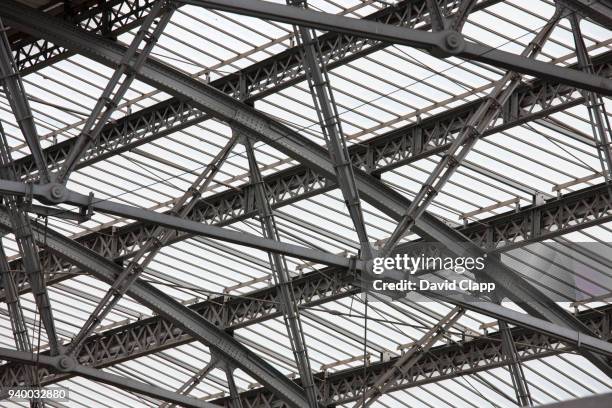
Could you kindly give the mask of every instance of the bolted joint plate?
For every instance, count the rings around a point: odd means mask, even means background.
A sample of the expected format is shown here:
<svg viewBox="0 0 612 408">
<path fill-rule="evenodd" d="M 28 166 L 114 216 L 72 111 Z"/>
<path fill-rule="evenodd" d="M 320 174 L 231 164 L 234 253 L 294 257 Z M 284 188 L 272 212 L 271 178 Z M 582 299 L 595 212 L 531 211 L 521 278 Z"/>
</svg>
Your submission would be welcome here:
<svg viewBox="0 0 612 408">
<path fill-rule="evenodd" d="M 77 359 L 73 356 L 63 355 L 58 356 L 54 365 L 54 368 L 61 372 L 69 372 L 74 370 L 77 366 Z"/>
<path fill-rule="evenodd" d="M 67 199 L 68 191 L 64 185 L 60 183 L 49 183 L 40 187 L 44 187 L 41 190 L 42 195 L 39 199 L 46 204 L 58 204 L 63 202 Z"/>
<path fill-rule="evenodd" d="M 465 40 L 462 34 L 458 32 L 450 30 L 440 32 L 440 39 L 437 45 L 431 49 L 431 54 L 437 57 L 442 58 L 446 58 L 452 56 L 457 55 L 464 51 L 465 47 Z"/>
</svg>

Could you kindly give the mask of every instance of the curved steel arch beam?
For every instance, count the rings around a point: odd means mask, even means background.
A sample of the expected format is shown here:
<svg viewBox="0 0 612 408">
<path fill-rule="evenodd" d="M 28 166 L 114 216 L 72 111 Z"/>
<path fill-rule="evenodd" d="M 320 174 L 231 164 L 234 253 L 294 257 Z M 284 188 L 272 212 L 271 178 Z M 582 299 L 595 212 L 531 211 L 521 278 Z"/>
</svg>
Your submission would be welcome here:
<svg viewBox="0 0 612 408">
<path fill-rule="evenodd" d="M 252 368 L 256 366 L 255 360 L 259 360 L 266 365 L 262 360 L 230 336 L 189 308 L 184 306 L 151 285 L 139 279 L 128 290 L 128 294 L 169 321 L 174 322 L 197 339 L 219 351 L 223 356 L 259 380 L 262 372 L 274 372 L 297 389 L 302 389 L 271 367 L 262 371 Z M 464 293 L 452 291 L 437 292 L 428 290 L 420 292 L 426 296 L 450 303 L 551 336 L 575 345 L 582 349 L 589 350 L 612 358 L 612 344 L 602 339 L 537 318 Z M 33 235 L 39 244 L 78 267 L 89 272 L 100 280 L 111 283 L 120 272 L 122 267 L 86 248 L 35 220 L 31 220 Z M 10 217 L 4 207 L 0 207 L 0 230 L 11 231 Z M 399 280 L 405 277 L 402 272 L 392 271 L 385 274 L 389 279 Z M 248 358 L 256 359 L 249 363 Z M 267 381 L 261 384 L 268 385 Z M 302 396 L 303 402 L 307 400 Z"/>
<path fill-rule="evenodd" d="M 335 181 L 335 171 L 327 151 L 297 132 L 221 92 L 166 65 L 150 59 L 143 66 L 139 76 L 142 81 L 176 96 L 191 99 L 197 107 L 226 122 L 249 136 L 262 141 Z M 22 31 L 51 40 L 112 68 L 121 62 L 125 47 L 74 27 L 65 22 L 23 5 L 13 0 L 0 1 L 0 16 Z M 591 334 L 586 326 L 553 301 L 549 299 L 513 270 L 498 260 L 490 258 L 482 278 L 494 283 L 530 314 L 586 334 Z M 377 179 L 355 168 L 355 180 L 362 198 L 395 220 L 400 220 L 410 205 L 410 201 Z M 417 222 L 414 231 L 425 239 L 442 243 L 457 256 L 483 256 L 483 251 L 459 232 L 454 230 L 426 212 Z M 612 377 L 612 367 L 604 357 L 585 350 L 582 354 L 609 376 Z M 589 82 L 601 80 L 601 84 L 609 84 L 605 79 L 593 76 L 583 77 L 581 72 L 563 69 L 560 75 L 571 74 L 576 78 L 588 79 Z"/>
<path fill-rule="evenodd" d="M 228 334 L 193 311 L 151 285 L 140 280 L 136 280 L 127 291 L 128 295 L 193 336 L 197 340 L 219 352 L 220 355 L 247 373 L 274 392 L 291 406 L 297 408 L 310 408 L 303 389 Z M 49 250 L 110 285 L 121 272 L 122 267 L 113 262 L 102 257 L 64 236 L 31 220 L 34 238 Z M 10 231 L 12 227 L 8 214 L 4 208 L 0 208 L 0 229 Z"/>
</svg>

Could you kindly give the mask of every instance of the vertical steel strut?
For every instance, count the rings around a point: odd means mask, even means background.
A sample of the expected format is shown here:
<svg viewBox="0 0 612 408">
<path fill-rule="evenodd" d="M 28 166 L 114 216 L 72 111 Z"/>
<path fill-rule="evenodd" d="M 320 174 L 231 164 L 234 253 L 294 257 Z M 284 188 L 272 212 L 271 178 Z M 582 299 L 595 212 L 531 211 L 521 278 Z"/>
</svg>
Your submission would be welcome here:
<svg viewBox="0 0 612 408">
<path fill-rule="evenodd" d="M 4 249 L 3 245 L 0 238 L 0 277 L 3 284 L 8 313 L 10 318 L 13 336 L 17 350 L 33 353 L 32 344 L 28 335 L 26 322 L 20 302 L 17 287 L 13 275 L 16 271 L 11 271 Z M 35 386 L 37 383 L 37 373 L 32 366 L 24 367 L 26 382 L 26 386 Z M 30 400 L 30 407 L 35 408 L 44 407 L 45 405 L 42 399 L 36 398 Z"/>
<path fill-rule="evenodd" d="M 46 330 L 52 354 L 59 354 L 59 344 L 53 318 L 51 306 L 46 287 L 37 247 L 33 239 L 29 221 L 26 213 L 20 206 L 22 200 L 12 196 L 6 196 L 5 200 L 11 215 L 15 238 L 24 261 L 24 267 L 31 285 L 41 320 Z M 46 160 L 41 148 L 31 109 L 28 102 L 24 86 L 14 60 L 3 22 L 0 19 L 0 72 L 5 93 L 23 136 L 30 149 L 33 158 L 38 170 L 41 181 L 45 182 L 49 181 L 49 175 Z M 8 307 L 17 349 L 24 351 L 32 351 L 32 345 L 27 334 L 27 330 L 20 304 L 17 289 L 3 249 L 0 242 L 0 266 L 2 270 Z M 0 173 L 3 179 L 17 180 L 9 145 L 3 128 L 0 124 L 0 162 L 1 166 Z M 33 386 L 35 380 L 35 375 L 33 370 L 28 369 L 28 379 Z M 43 400 L 31 400 L 31 406 L 44 406 Z"/>
<path fill-rule="evenodd" d="M 496 84 L 484 102 L 480 105 L 478 109 L 470 118 L 465 127 L 453 142 L 424 183 L 422 187 L 413 200 L 390 237 L 389 237 L 381 251 L 381 256 L 388 256 L 399 241 L 412 230 L 417 220 L 426 210 L 428 206 L 433 200 L 461 163 L 489 125 L 499 117 L 506 102 L 521 82 L 521 75 L 514 72 L 507 72 Z M 520 56 L 535 58 L 548 38 L 560 19 L 562 10 L 558 8 L 547 23 L 527 46 Z"/>
<path fill-rule="evenodd" d="M 24 138 L 31 152 L 34 161 L 38 170 L 41 182 L 49 182 L 49 174 L 45 156 L 42 150 L 30 106 L 28 102 L 26 92 L 16 64 L 14 60 L 3 22 L 0 19 L 0 72 L 2 84 L 13 113 Z"/>
<path fill-rule="evenodd" d="M 365 259 L 371 258 L 372 252 L 366 228 L 359 195 L 355 180 L 351 162 L 337 109 L 325 64 L 323 60 L 316 33 L 304 27 L 294 26 L 294 30 L 297 41 L 302 44 L 304 68 L 318 118 L 334 167 L 338 183 L 351 218 L 360 243 L 361 257 Z M 287 0 L 288 4 L 296 7 L 307 8 L 307 2 L 303 0 Z"/>
<path fill-rule="evenodd" d="M 84 325 L 67 348 L 67 353 L 76 354 L 84 342 L 127 291 L 132 283 L 136 280 L 155 257 L 161 248 L 166 245 L 176 232 L 162 226 L 158 226 L 142 246 L 138 252 L 130 261 L 98 304 Z M 181 197 L 176 200 L 169 214 L 183 218 L 187 217 L 198 201 L 201 195 L 209 186 L 235 144 L 237 137 L 234 135 Z"/>
<path fill-rule="evenodd" d="M 611 152 L 612 130 L 603 99 L 600 95 L 589 91 L 583 91 L 583 95 L 585 99 L 585 104 L 588 110 L 594 138 L 605 181 L 609 183 L 612 179 L 612 154 Z M 572 30 L 575 44 L 575 48 L 578 64 L 581 70 L 588 73 L 594 73 L 593 65 L 582 36 L 580 25 L 580 17 L 575 13 L 571 13 L 568 17 Z"/>
<path fill-rule="evenodd" d="M 303 332 L 300 316 L 291 283 L 291 279 L 284 256 L 276 253 L 269 252 L 268 255 L 275 282 L 279 286 L 282 312 L 302 384 L 307 396 L 310 408 L 318 407 L 318 397 L 310 364 L 305 338 Z M 273 213 L 265 192 L 265 185 L 256 159 L 251 140 L 245 136 L 241 136 L 247 152 L 251 182 L 255 190 L 255 200 L 258 210 L 264 238 L 280 241 Z"/>
<path fill-rule="evenodd" d="M 533 402 L 526 379 L 512 335 L 511 330 L 507 322 L 498 319 L 498 324 L 502 339 L 502 350 L 508 361 L 508 366 L 510 373 L 518 404 L 523 407 L 528 406 L 533 406 Z"/>
<path fill-rule="evenodd" d="M 51 355 L 55 355 L 60 352 L 60 348 L 57 334 L 54 323 L 52 309 L 46 286 L 44 274 L 41 266 L 38 248 L 33 237 L 31 227 L 27 213 L 22 209 L 23 199 L 7 194 L 4 198 L 11 220 L 13 233 L 15 237 L 32 290 L 40 317 L 47 334 Z M 17 180 L 9 146 L 2 126 L 0 123 L 0 177 L 6 180 Z"/>
<path fill-rule="evenodd" d="M 29 337 L 27 333 L 27 327 L 23 313 L 21 309 L 19 298 L 13 275 L 16 271 L 11 271 L 5 253 L 3 245 L 0 240 L 0 272 L 2 276 L 3 288 L 5 292 L 7 307 L 11 321 L 12 329 L 16 346 L 18 350 L 27 351 L 32 351 L 32 345 Z"/>
<path fill-rule="evenodd" d="M 533 401 L 529 389 L 529 385 L 525 375 L 519 355 L 512 334 L 511 330 L 508 324 L 505 320 L 498 319 L 498 325 L 501 338 L 501 351 L 506 360 L 516 398 L 516 403 L 520 406 L 533 406 Z M 495 289 L 491 295 L 491 299 L 495 304 L 502 305 L 502 302 L 505 297 L 502 291 Z M 498 254 L 493 255 L 494 258 L 501 262 L 501 256 Z M 487 281 L 481 277 L 475 278 L 479 283 Z"/>
<path fill-rule="evenodd" d="M 213 369 L 217 368 L 225 372 L 231 408 L 243 408 L 243 405 L 238 388 L 235 382 L 234 371 L 236 370 L 236 366 L 218 356 L 216 352 L 211 349 L 211 359 L 207 365 L 196 373 L 188 380 L 179 387 L 175 392 L 179 395 L 188 395 Z M 160 404 L 159 408 L 171 408 L 176 407 L 176 404 L 168 402 Z"/>
<path fill-rule="evenodd" d="M 431 22 L 432 31 L 443 31 L 446 25 L 446 21 L 437 0 L 426 0 L 426 4 L 428 9 Z"/>
<path fill-rule="evenodd" d="M 216 368 L 219 361 L 215 354 L 211 352 L 211 359 L 207 365 L 196 373 L 192 375 L 192 377 L 182 384 L 175 392 L 182 395 L 188 395 L 206 376 L 215 368 Z M 176 404 L 165 402 L 160 404 L 159 408 L 172 408 L 176 407 Z"/>
<path fill-rule="evenodd" d="M 236 385 L 234 377 L 234 372 L 235 368 L 230 364 L 224 361 L 222 364 L 223 369 L 225 372 L 229 390 L 230 398 L 231 408 L 243 408 L 242 399 L 241 401 L 240 393 Z"/>
<path fill-rule="evenodd" d="M 111 77 L 84 125 L 82 130 L 64 163 L 55 176 L 57 182 L 65 184 L 81 158 L 91 144 L 97 137 L 119 104 L 154 47 L 171 17 L 176 6 L 171 2 L 164 0 L 159 0 L 152 8 L 136 34 L 118 66 Z M 155 21 L 159 16 L 160 18 L 155 28 L 149 32 Z M 138 53 L 138 49 L 144 41 L 143 49 Z"/>
</svg>

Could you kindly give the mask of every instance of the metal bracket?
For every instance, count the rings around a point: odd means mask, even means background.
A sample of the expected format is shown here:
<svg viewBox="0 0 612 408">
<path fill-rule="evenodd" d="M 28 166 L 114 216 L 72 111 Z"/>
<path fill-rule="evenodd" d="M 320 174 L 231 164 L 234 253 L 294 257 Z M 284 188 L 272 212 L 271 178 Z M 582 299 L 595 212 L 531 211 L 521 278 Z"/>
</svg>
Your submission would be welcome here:
<svg viewBox="0 0 612 408">
<path fill-rule="evenodd" d="M 25 207 L 30 206 L 32 205 L 33 195 L 33 186 L 32 182 L 26 182 L 26 193 L 24 197 L 23 202 Z"/>
<path fill-rule="evenodd" d="M 94 213 L 93 208 L 94 197 L 94 193 L 90 191 L 88 198 L 88 205 L 80 208 L 80 214 L 82 217 L 82 221 L 78 222 L 81 223 L 90 220 Z"/>
</svg>

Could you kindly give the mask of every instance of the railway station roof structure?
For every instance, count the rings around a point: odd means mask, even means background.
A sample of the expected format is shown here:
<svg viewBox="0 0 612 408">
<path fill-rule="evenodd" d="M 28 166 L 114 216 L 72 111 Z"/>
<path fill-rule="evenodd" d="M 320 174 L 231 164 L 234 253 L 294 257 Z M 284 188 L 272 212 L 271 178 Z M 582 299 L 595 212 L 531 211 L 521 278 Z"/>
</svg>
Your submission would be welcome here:
<svg viewBox="0 0 612 408">
<path fill-rule="evenodd" d="M 0 407 L 222 407 L 235 408 L 412 407 L 416 408 L 550 406 L 587 408 L 612 406 L 612 122 L 612 1 L 604 0 L 4 0 L 0 2 Z M 386 264 L 381 276 L 373 272 L 378 260 L 411 257 L 420 251 L 453 260 L 485 259 L 483 268 L 420 270 L 413 274 Z M 466 287 L 438 290 L 428 287 L 396 292 L 373 290 L 372 280 L 382 277 L 397 282 L 468 282 Z M 69 390 L 69 398 L 40 397 L 54 386 Z M 24 400 L 14 398 L 16 389 L 31 391 Z"/>
</svg>

